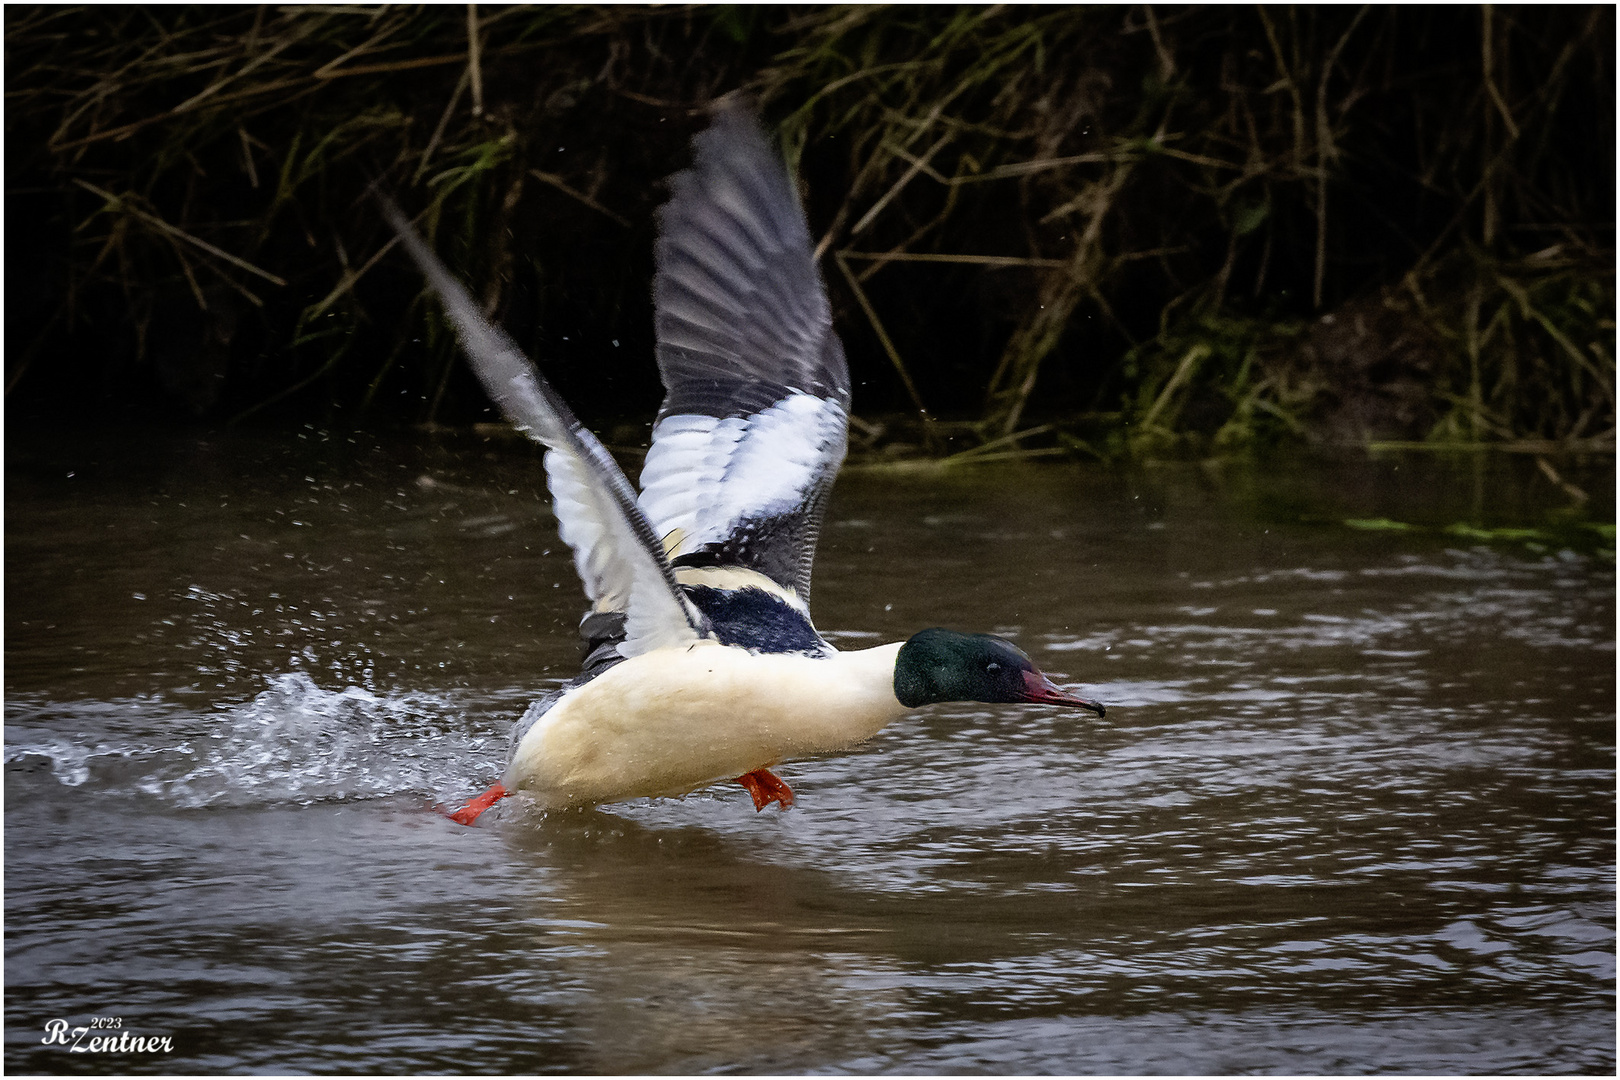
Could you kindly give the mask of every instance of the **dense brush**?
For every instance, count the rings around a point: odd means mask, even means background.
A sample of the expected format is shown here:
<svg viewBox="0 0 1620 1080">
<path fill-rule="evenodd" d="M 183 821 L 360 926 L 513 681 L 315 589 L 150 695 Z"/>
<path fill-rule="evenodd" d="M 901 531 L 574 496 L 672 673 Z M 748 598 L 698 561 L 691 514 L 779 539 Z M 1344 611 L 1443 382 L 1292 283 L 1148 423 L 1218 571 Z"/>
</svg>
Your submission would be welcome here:
<svg viewBox="0 0 1620 1080">
<path fill-rule="evenodd" d="M 483 406 L 432 306 L 422 304 L 364 190 L 380 178 L 475 291 L 586 414 L 650 415 L 650 244 L 654 211 L 714 96 L 741 87 L 759 100 L 798 170 L 857 381 L 857 411 L 912 415 L 855 432 L 977 458 L 1059 450 L 1113 455 L 1228 450 L 1291 438 L 1613 447 L 1614 16 L 1611 8 L 410 7 L 15 7 L 7 8 L 8 410 L 59 417 L 66 387 L 134 407 L 209 417 L 472 419 Z"/>
</svg>

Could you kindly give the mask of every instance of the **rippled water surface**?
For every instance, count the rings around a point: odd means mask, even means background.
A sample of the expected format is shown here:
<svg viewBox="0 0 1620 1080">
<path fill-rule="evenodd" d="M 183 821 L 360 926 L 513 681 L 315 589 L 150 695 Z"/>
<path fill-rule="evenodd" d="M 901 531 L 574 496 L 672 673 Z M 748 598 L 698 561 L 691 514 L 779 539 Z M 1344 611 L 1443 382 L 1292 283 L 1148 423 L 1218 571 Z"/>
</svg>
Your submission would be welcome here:
<svg viewBox="0 0 1620 1080">
<path fill-rule="evenodd" d="M 1169 1072 L 1612 1072 L 1615 1066 L 1615 589 L 1612 530 L 1546 525 L 1569 498 L 1527 462 L 1414 460 L 1113 471 L 1077 466 L 847 471 L 836 490 L 816 574 L 816 621 L 840 646 L 863 647 L 939 624 L 1012 636 L 1060 681 L 1109 703 L 1107 720 L 1044 708 L 939 706 L 897 723 L 857 752 L 783 766 L 799 805 L 756 815 L 741 787 L 544 817 L 509 799 L 469 830 L 430 812 L 497 778 L 511 721 L 529 699 L 572 674 L 580 594 L 546 506 L 538 456 L 506 440 L 389 441 L 306 430 L 295 437 L 12 439 L 7 448 L 5 582 L 5 1063 L 8 1071 Z M 87 1027 L 97 1016 L 133 1035 L 170 1037 L 170 1051 L 80 1053 L 44 1041 L 52 1018 Z M 1587 519 L 1613 524 L 1613 469 L 1568 473 L 1595 495 Z M 1444 530 L 1454 524 L 1538 527 L 1533 535 Z"/>
</svg>

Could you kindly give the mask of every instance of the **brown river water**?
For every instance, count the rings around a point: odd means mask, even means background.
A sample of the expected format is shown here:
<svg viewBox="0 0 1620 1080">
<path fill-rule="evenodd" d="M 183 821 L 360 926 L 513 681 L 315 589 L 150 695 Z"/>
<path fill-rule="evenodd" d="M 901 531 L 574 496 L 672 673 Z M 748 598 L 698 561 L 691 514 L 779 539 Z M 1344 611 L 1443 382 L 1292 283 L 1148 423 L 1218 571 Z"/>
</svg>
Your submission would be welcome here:
<svg viewBox="0 0 1620 1080">
<path fill-rule="evenodd" d="M 815 620 L 839 646 L 864 647 L 938 624 L 1011 636 L 1060 682 L 1109 705 L 1106 719 L 1044 707 L 938 706 L 904 719 L 855 752 L 782 766 L 799 804 L 756 814 L 740 786 L 546 817 L 508 799 L 469 830 L 430 811 L 478 792 L 501 772 L 509 725 L 528 701 L 573 673 L 580 592 L 548 511 L 538 453 L 470 435 L 385 438 L 307 430 L 287 434 L 8 436 L 5 521 L 5 1066 L 9 1072 L 383 1072 L 1612 1073 L 1615 1063 L 1615 584 L 1612 464 L 1565 473 L 1593 494 L 1587 525 L 1546 526 L 1570 499 L 1522 458 L 1417 458 L 1117 469 L 1078 465 L 848 469 L 836 488 L 816 572 Z M 95 1037 L 169 1038 L 142 1051 Z"/>
</svg>

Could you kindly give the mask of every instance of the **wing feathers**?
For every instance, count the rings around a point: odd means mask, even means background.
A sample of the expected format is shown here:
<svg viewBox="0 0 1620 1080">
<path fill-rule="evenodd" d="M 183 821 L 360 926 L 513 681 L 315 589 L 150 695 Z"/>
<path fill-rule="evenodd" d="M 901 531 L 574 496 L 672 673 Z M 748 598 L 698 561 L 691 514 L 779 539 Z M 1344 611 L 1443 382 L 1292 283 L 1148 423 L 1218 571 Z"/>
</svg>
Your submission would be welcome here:
<svg viewBox="0 0 1620 1080">
<path fill-rule="evenodd" d="M 601 443 L 576 420 L 567 406 L 510 339 L 487 319 L 468 293 L 421 240 L 392 202 L 379 195 L 384 213 L 442 303 L 481 382 L 512 423 L 548 448 L 545 463 L 561 537 L 571 548 L 588 597 L 598 611 L 624 611 L 626 618 L 626 639 L 618 648 L 627 656 L 693 640 L 707 633 L 706 623 L 678 587 L 663 549 L 638 505 L 633 487 Z"/>
<path fill-rule="evenodd" d="M 643 472 L 640 499 L 601 444 L 582 426 L 511 341 L 493 326 L 386 199 L 384 211 L 441 300 L 479 377 L 510 420 L 547 446 L 546 466 L 560 530 L 596 610 L 626 613 L 625 655 L 710 634 L 707 622 L 677 585 L 672 566 L 730 565 L 760 573 L 808 600 L 811 565 L 828 492 L 845 453 L 850 390 L 848 373 L 795 189 L 779 157 L 751 114 L 734 104 L 721 104 L 710 127 L 695 140 L 695 165 L 671 180 L 672 198 L 661 212 L 654 291 L 658 365 L 667 391 Z"/>
<path fill-rule="evenodd" d="M 825 498 L 846 449 L 849 378 L 797 195 L 779 157 L 751 115 L 734 105 L 722 105 L 709 129 L 695 140 L 695 166 L 671 180 L 672 198 L 661 213 L 654 294 L 659 366 L 667 392 L 642 477 L 641 506 L 659 534 L 681 533 L 671 556 L 679 563 L 701 557 L 760 571 L 807 599 L 813 555 Z"/>
</svg>

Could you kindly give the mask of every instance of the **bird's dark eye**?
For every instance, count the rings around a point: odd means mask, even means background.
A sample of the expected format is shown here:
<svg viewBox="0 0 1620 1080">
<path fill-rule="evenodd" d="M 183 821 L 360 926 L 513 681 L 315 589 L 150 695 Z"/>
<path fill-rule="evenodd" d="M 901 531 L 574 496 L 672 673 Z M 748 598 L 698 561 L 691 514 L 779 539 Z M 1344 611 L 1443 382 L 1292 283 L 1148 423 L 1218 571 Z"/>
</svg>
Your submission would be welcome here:
<svg viewBox="0 0 1620 1080">
<path fill-rule="evenodd" d="M 989 662 L 986 668 L 986 673 L 990 675 L 997 675 L 1001 670 L 1001 664 L 994 662 Z"/>
</svg>

